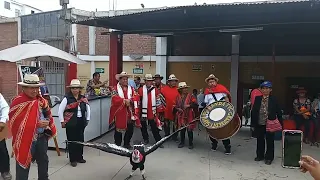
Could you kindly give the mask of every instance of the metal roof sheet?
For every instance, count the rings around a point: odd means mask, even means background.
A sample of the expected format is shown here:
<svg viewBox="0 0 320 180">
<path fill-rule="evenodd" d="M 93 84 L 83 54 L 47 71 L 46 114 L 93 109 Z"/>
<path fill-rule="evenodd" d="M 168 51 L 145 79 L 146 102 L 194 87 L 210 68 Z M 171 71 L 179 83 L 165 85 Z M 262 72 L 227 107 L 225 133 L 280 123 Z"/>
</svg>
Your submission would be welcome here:
<svg viewBox="0 0 320 180">
<path fill-rule="evenodd" d="M 115 17 L 127 16 L 134 15 L 144 14 L 152 12 L 158 12 L 166 10 L 171 10 L 183 8 L 190 8 L 205 7 L 224 6 L 233 6 L 248 5 L 248 6 L 252 5 L 256 5 L 275 4 L 279 4 L 294 3 L 313 2 L 320 2 L 320 0 L 271 0 L 267 1 L 263 1 L 245 2 L 222 3 L 212 4 L 208 4 L 190 5 L 180 6 L 166 7 L 143 9 L 131 11 L 132 10 L 122 10 L 121 13 L 117 13 L 117 11 L 114 12 L 116 13 L 107 13 L 110 15 L 108 16 L 92 17 L 85 20 L 78 20 L 73 22 L 76 23 L 84 22 L 92 20 L 105 19 Z"/>
</svg>

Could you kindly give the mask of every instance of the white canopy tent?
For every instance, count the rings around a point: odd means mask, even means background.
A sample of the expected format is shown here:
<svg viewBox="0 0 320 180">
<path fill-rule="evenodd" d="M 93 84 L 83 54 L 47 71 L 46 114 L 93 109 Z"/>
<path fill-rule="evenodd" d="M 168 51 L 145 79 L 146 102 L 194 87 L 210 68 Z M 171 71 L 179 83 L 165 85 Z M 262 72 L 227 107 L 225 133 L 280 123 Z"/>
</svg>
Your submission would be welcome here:
<svg viewBox="0 0 320 180">
<path fill-rule="evenodd" d="M 22 60 L 29 61 L 51 61 L 63 63 L 71 63 L 82 64 L 87 63 L 73 55 L 59 49 L 51 46 L 38 40 L 34 40 L 23 44 L 10 48 L 0 51 L 0 60 L 8 61 L 13 62 L 17 62 Z"/>
</svg>

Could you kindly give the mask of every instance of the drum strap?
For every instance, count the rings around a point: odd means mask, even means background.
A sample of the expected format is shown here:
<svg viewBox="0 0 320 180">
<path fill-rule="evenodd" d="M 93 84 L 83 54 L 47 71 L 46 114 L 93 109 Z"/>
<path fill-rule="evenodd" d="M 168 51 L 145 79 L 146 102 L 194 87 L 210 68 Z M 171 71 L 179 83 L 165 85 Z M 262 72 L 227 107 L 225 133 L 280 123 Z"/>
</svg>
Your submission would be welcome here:
<svg viewBox="0 0 320 180">
<path fill-rule="evenodd" d="M 215 100 L 216 101 L 218 101 L 214 93 L 211 93 L 213 97 Z"/>
<path fill-rule="evenodd" d="M 211 93 L 213 97 L 215 100 L 216 101 L 220 101 L 225 99 L 225 97 L 220 98 L 222 99 L 217 100 L 217 98 L 214 93 Z"/>
</svg>

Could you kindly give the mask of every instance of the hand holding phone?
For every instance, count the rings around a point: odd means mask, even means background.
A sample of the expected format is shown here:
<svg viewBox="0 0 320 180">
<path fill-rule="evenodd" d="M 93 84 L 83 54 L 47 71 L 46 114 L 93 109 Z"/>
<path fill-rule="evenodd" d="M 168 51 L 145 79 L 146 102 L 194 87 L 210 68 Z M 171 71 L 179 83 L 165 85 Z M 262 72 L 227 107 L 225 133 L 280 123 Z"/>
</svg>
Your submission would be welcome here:
<svg viewBox="0 0 320 180">
<path fill-rule="evenodd" d="M 299 161 L 299 163 L 301 166 L 301 171 L 304 173 L 309 172 L 312 177 L 316 180 L 319 180 L 320 178 L 320 165 L 319 161 L 316 160 L 309 156 L 302 156 L 301 161 Z"/>
</svg>

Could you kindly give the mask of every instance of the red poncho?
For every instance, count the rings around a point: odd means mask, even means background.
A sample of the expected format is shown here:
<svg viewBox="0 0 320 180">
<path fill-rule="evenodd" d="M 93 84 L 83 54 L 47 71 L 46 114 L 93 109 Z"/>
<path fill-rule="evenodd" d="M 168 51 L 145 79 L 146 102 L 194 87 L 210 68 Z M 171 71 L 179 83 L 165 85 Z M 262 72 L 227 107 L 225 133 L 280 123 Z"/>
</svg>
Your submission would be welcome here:
<svg viewBox="0 0 320 180">
<path fill-rule="evenodd" d="M 22 93 L 13 100 L 10 107 L 9 118 L 8 124 L 13 138 L 12 145 L 16 160 L 22 168 L 28 168 L 30 165 L 32 157 L 31 152 L 31 146 L 35 135 L 36 135 L 39 119 L 39 112 L 40 114 L 39 108 L 46 109 L 48 110 L 50 122 L 49 120 L 49 127 L 51 130 L 53 136 L 56 136 L 57 131 L 49 108 L 47 100 L 41 97 L 31 98 L 26 95 Z"/>
<path fill-rule="evenodd" d="M 226 87 L 220 84 L 217 84 L 216 87 L 208 88 L 205 89 L 204 94 L 205 95 L 217 93 L 223 93 L 227 94 L 228 99 L 229 97 L 229 102 L 231 102 L 231 95 L 229 91 L 228 91 Z"/>
<path fill-rule="evenodd" d="M 193 104 L 197 104 L 197 99 L 192 94 L 188 93 L 185 98 L 186 99 L 182 99 L 181 95 L 177 96 L 176 101 L 176 108 L 179 108 L 183 110 L 183 112 L 181 112 L 177 111 L 176 116 L 177 116 L 178 124 L 178 128 L 179 128 L 188 124 L 195 119 L 195 113 L 193 108 L 191 107 L 185 108 L 184 109 L 185 105 L 189 105 L 189 106 Z M 191 130 L 195 129 L 196 123 L 194 123 L 189 126 L 190 131 Z"/>
<path fill-rule="evenodd" d="M 132 87 L 128 86 L 128 88 L 131 88 L 131 91 L 127 90 L 122 90 L 124 91 L 120 93 L 122 94 L 123 93 L 124 94 L 120 96 L 118 90 L 120 90 L 118 85 L 116 86 L 111 88 L 112 95 L 111 100 L 110 115 L 109 120 L 109 124 L 115 122 L 115 126 L 118 131 L 125 131 L 127 128 L 128 120 L 130 120 L 133 115 L 136 119 L 136 123 L 135 121 L 136 126 L 140 127 L 140 120 L 137 115 L 137 113 L 134 108 L 133 106 L 129 108 L 125 105 L 124 100 L 127 99 L 131 100 L 133 103 L 139 101 L 139 96 L 137 95 Z"/>
<path fill-rule="evenodd" d="M 176 98 L 179 94 L 177 87 L 164 86 L 161 90 L 161 92 L 165 99 L 166 105 L 165 111 L 164 118 L 170 120 L 174 120 L 173 109 L 173 105 L 175 105 Z"/>
</svg>

